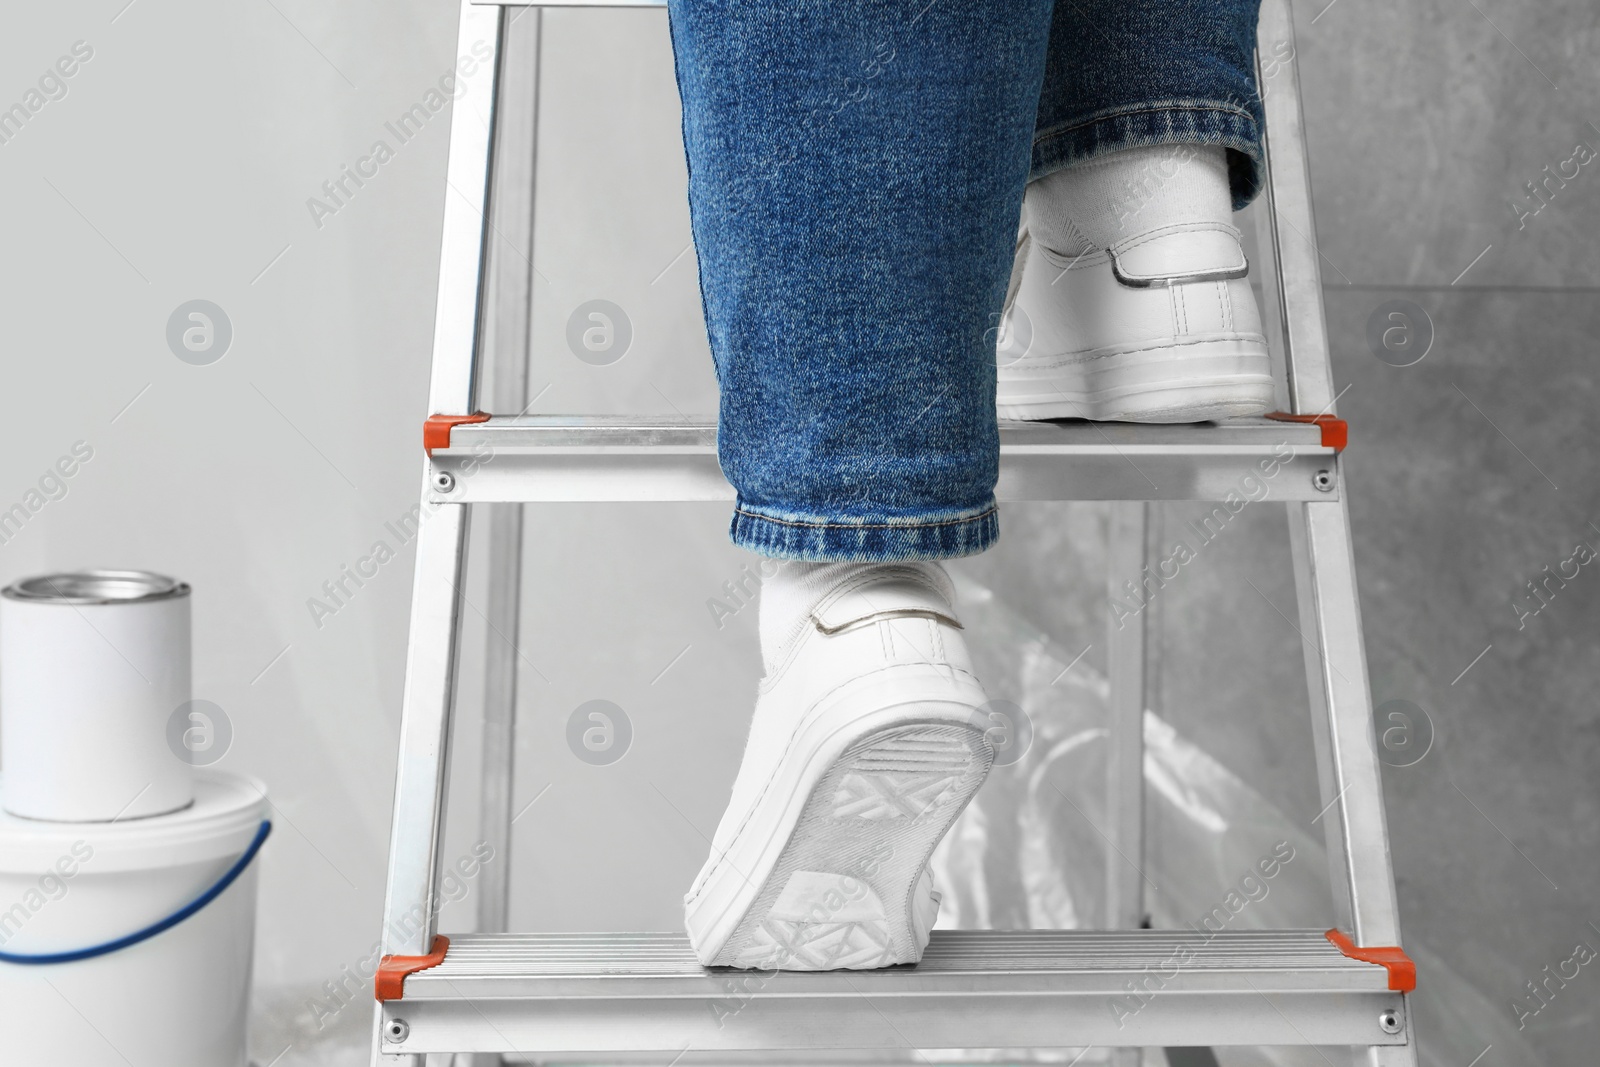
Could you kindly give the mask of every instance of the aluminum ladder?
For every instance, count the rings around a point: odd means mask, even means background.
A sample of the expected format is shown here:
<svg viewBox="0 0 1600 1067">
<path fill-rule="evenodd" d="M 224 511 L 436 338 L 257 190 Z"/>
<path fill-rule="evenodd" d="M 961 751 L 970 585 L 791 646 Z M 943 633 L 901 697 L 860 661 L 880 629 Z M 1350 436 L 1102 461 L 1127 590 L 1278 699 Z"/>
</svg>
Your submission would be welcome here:
<svg viewBox="0 0 1600 1067">
<path fill-rule="evenodd" d="M 667 1064 L 692 1053 L 739 1062 L 901 1058 L 918 1049 L 1109 1049 L 1124 1064 L 1146 1046 L 1341 1045 L 1365 1067 L 1413 1067 L 1418 1062 L 1407 1000 L 1416 973 L 1399 946 L 1397 911 L 1340 459 L 1346 431 L 1335 410 L 1288 0 L 1264 0 L 1257 61 L 1266 104 L 1269 177 L 1257 251 L 1283 415 L 1198 426 L 1002 422 L 1000 500 L 1111 500 L 1110 588 L 1116 596 L 1148 563 L 1149 500 L 1221 500 L 1261 463 L 1277 459 L 1273 496 L 1287 507 L 1336 922 L 1335 930 L 1226 931 L 1198 941 L 1193 931 L 1145 930 L 1141 879 L 1127 863 L 1107 862 L 1107 930 L 935 933 L 921 964 L 875 972 L 762 973 L 703 970 L 678 934 L 505 934 L 509 862 L 485 868 L 476 933 L 442 938 L 435 928 L 470 505 L 565 501 L 732 500 L 715 458 L 715 425 L 672 419 L 479 414 L 479 375 L 492 360 L 497 410 L 523 410 L 530 264 L 492 252 L 490 234 L 514 226 L 531 233 L 537 66 L 516 54 L 538 36 L 541 6 L 661 7 L 646 0 L 577 0 L 526 6 L 460 0 L 460 42 L 485 42 L 494 54 L 482 79 L 454 100 L 422 486 L 431 515 L 418 536 L 372 1060 L 379 1067 L 424 1067 L 449 1052 L 478 1067 L 515 1052 L 540 1060 Z M 489 625 L 511 639 L 488 652 L 481 836 L 508 857 L 522 507 L 491 508 Z M 1145 614 L 1112 632 L 1108 848 L 1138 864 L 1144 853 L 1142 728 L 1147 670 Z"/>
</svg>

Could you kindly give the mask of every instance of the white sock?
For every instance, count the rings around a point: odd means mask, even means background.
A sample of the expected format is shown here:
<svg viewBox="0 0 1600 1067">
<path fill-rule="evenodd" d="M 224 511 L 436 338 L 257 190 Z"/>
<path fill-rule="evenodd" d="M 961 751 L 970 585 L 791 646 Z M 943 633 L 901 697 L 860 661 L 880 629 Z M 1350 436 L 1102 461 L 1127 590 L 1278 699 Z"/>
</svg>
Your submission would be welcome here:
<svg viewBox="0 0 1600 1067">
<path fill-rule="evenodd" d="M 898 561 L 887 563 L 785 561 L 776 574 L 761 583 L 758 608 L 758 627 L 764 664 L 770 667 L 780 660 L 784 652 L 803 631 L 815 606 L 830 592 L 846 579 L 874 569 L 911 567 L 923 571 L 953 606 L 955 600 L 953 585 L 941 565 L 933 561 Z"/>
<path fill-rule="evenodd" d="M 1233 213 L 1225 147 L 1215 145 L 1173 144 L 1133 147 L 1059 170 L 1028 185 L 1024 201 L 1030 234 L 1048 249 L 1063 256 L 1076 256 L 1092 248 L 1106 249 L 1120 242 L 1172 224 L 1202 222 L 1231 223 Z"/>
</svg>

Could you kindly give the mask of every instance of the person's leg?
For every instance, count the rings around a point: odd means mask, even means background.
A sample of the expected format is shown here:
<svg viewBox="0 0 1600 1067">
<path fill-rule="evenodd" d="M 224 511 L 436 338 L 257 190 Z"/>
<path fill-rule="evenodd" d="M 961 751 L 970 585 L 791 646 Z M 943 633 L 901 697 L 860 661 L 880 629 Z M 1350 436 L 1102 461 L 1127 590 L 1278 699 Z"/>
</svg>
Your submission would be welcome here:
<svg viewBox="0 0 1600 1067">
<path fill-rule="evenodd" d="M 983 551 L 998 536 L 993 493 L 998 463 L 993 354 L 1042 81 L 1051 0 L 800 0 L 783 4 L 708 0 L 670 2 L 704 310 L 721 392 L 718 458 L 739 495 L 730 534 L 738 545 L 789 561 L 762 584 L 759 626 L 765 670 L 745 755 L 708 861 L 685 898 L 687 930 L 704 964 L 805 969 L 880 967 L 919 959 L 937 910 L 926 860 L 982 781 L 993 758 L 978 711 L 986 700 L 963 644 L 950 580 L 936 560 Z"/>
<path fill-rule="evenodd" d="M 1055 10 L 1024 214 L 1028 240 L 1020 246 L 1013 298 L 1000 351 L 1000 413 L 1021 418 L 1078 417 L 1182 422 L 1259 412 L 1271 405 L 1272 389 L 1267 352 L 1231 213 L 1252 198 L 1261 183 L 1261 106 L 1255 90 L 1253 55 L 1258 0 L 1063 0 Z"/>
<path fill-rule="evenodd" d="M 997 474 L 992 351 L 1039 100 L 1050 0 L 996 4 L 988 0 L 808 0 L 782 4 L 703 0 L 674 0 L 670 9 L 689 167 L 689 191 L 705 315 L 721 393 L 718 457 L 738 496 L 731 532 L 736 543 L 766 555 L 813 560 L 928 559 L 983 551 L 998 534 L 992 490 Z"/>
<path fill-rule="evenodd" d="M 1151 145 L 1217 145 L 1225 148 L 1234 209 L 1243 208 L 1260 190 L 1264 172 L 1261 144 L 1263 114 L 1256 86 L 1254 59 L 1259 0 L 1062 0 L 1055 7 L 1050 32 L 1048 61 L 1037 112 L 1030 180 L 1128 148 Z"/>
</svg>

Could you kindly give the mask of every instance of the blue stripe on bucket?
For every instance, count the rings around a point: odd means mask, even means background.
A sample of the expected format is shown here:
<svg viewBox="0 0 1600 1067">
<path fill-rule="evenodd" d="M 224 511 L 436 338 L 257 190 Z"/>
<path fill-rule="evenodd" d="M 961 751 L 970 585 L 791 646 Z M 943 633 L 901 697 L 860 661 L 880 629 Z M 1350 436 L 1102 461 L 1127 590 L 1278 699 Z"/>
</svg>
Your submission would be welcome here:
<svg viewBox="0 0 1600 1067">
<path fill-rule="evenodd" d="M 229 870 L 214 884 L 194 900 L 169 916 L 138 931 L 115 940 L 82 949 L 65 952 L 38 954 L 16 954 L 0 951 L 0 962 L 25 965 L 40 965 L 66 963 L 98 957 L 132 946 L 155 936 L 191 917 L 215 899 L 229 887 L 250 864 L 271 832 L 271 821 L 263 820 L 249 846 Z"/>
</svg>

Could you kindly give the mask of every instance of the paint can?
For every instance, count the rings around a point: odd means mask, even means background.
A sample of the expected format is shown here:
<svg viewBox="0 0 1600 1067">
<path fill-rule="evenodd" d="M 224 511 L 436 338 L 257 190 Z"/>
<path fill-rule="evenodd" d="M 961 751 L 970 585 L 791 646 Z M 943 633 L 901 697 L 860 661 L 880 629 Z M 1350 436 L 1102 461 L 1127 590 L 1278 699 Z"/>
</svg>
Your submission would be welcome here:
<svg viewBox="0 0 1600 1067">
<path fill-rule="evenodd" d="M 116 821 L 160 815 L 184 808 L 194 800 L 193 773 L 185 747 L 169 743 L 169 725 L 191 701 L 190 586 L 174 579 L 144 571 L 87 570 L 27 578 L 0 592 L 0 809 L 24 818 L 67 822 Z"/>
</svg>

